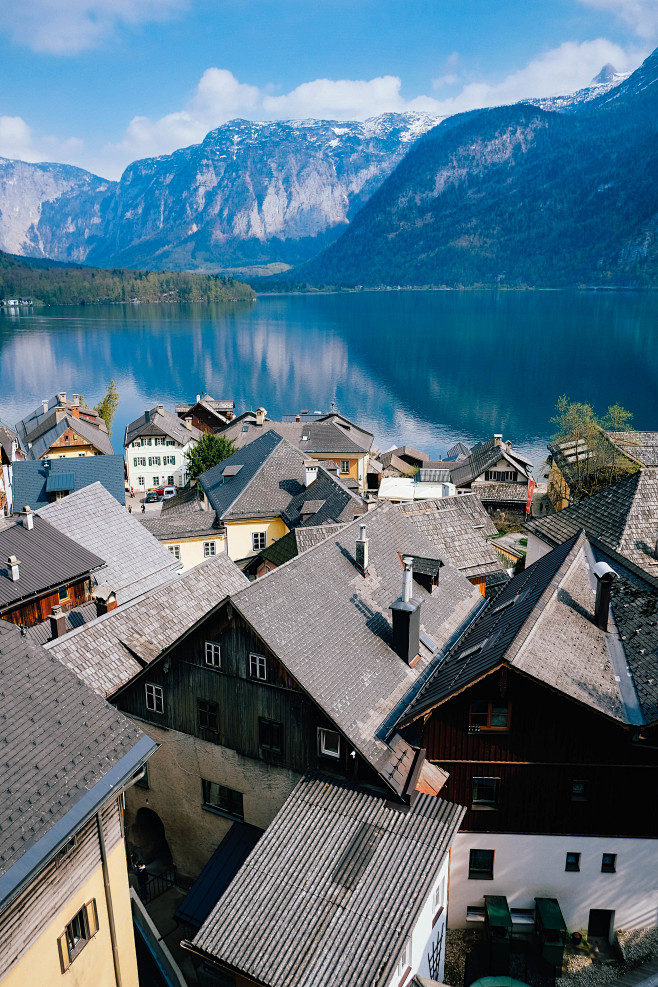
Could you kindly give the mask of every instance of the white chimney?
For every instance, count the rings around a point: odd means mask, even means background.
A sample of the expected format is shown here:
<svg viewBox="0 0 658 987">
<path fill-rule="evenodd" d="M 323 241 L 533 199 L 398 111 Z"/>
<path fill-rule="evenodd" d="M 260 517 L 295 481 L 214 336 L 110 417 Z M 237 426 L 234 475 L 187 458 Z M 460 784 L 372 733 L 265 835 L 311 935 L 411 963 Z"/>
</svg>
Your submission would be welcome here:
<svg viewBox="0 0 658 987">
<path fill-rule="evenodd" d="M 360 569 L 363 575 L 367 575 L 368 569 L 368 541 L 366 533 L 366 526 L 363 522 L 359 527 L 359 537 L 356 542 L 356 559 L 357 565 Z"/>
<path fill-rule="evenodd" d="M 161 403 L 156 406 L 156 410 L 158 414 L 163 415 L 164 413 L 164 407 Z"/>
<path fill-rule="evenodd" d="M 59 392 L 57 396 L 60 404 L 65 404 L 66 402 L 66 392 Z"/>
<path fill-rule="evenodd" d="M 34 525 L 34 515 L 29 505 L 25 505 L 22 514 L 22 521 L 23 527 L 28 530 L 32 530 Z"/>
<path fill-rule="evenodd" d="M 318 472 L 318 463 L 314 460 L 304 460 L 305 476 L 305 486 L 308 487 L 317 480 Z"/>
<path fill-rule="evenodd" d="M 79 398 L 80 398 L 79 394 L 73 394 L 73 406 L 78 407 L 79 407 L 80 402 Z"/>
<path fill-rule="evenodd" d="M 192 428 L 192 418 L 193 417 L 189 416 L 184 419 L 186 428 L 189 430 L 193 429 Z"/>
<path fill-rule="evenodd" d="M 9 578 L 13 581 L 19 581 L 19 561 L 16 556 L 13 555 L 8 557 Z"/>
<path fill-rule="evenodd" d="M 48 410 L 48 401 L 46 400 L 42 400 L 42 406 L 43 414 L 47 414 Z"/>
<path fill-rule="evenodd" d="M 502 444 L 502 434 L 494 434 L 493 438 L 494 440 L 494 446 L 499 448 Z"/>
<path fill-rule="evenodd" d="M 199 393 L 197 393 L 196 396 L 196 402 L 197 404 L 200 403 L 201 397 Z"/>
<path fill-rule="evenodd" d="M 265 418 L 267 413 L 265 408 L 259 407 L 256 411 L 256 426 L 263 426 Z"/>
<path fill-rule="evenodd" d="M 404 567 L 402 589 L 402 599 L 404 603 L 409 603 L 412 597 L 413 583 L 413 562 L 412 558 L 404 557 L 403 560 Z"/>
</svg>

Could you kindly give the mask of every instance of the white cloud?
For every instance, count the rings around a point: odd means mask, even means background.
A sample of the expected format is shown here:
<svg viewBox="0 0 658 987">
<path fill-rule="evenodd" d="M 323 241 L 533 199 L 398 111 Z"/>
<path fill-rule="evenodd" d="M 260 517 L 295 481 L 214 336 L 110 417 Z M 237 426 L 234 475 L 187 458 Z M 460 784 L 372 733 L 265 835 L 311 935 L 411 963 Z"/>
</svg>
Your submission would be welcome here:
<svg viewBox="0 0 658 987">
<path fill-rule="evenodd" d="M 60 55 L 71 55 L 95 47 L 112 35 L 122 26 L 134 27 L 142 23 L 167 19 L 186 6 L 187 0 L 62 0 L 22 0 L 12 5 L 11 14 L 5 17 L 0 28 L 0 32 L 8 34 L 12 40 L 37 52 L 45 52 Z"/>
<path fill-rule="evenodd" d="M 76 164 L 83 149 L 83 142 L 76 138 L 61 140 L 51 136 L 36 137 L 24 119 L 18 116 L 0 116 L 0 157 L 22 160 L 28 162 L 53 161 Z"/>
<path fill-rule="evenodd" d="M 623 20 L 638 36 L 655 43 L 658 38 L 658 0 L 579 0 L 586 6 L 592 8 L 609 12 Z"/>
</svg>

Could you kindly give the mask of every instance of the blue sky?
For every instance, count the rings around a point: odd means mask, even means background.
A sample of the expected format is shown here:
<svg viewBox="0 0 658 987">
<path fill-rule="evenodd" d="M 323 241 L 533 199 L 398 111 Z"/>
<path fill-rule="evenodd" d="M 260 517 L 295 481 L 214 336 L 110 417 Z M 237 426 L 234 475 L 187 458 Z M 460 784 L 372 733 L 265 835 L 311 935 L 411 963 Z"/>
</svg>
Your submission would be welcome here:
<svg viewBox="0 0 658 987">
<path fill-rule="evenodd" d="M 237 116 L 253 119 L 325 118 L 362 119 L 385 111 L 420 110 L 440 116 L 462 110 L 573 90 L 586 85 L 607 61 L 621 71 L 632 71 L 658 43 L 658 0 L 357 0 L 19 0 L 0 0 L 0 156 L 32 161 L 51 160 L 78 165 L 115 179 L 130 161 L 198 142 L 212 128 Z"/>
</svg>

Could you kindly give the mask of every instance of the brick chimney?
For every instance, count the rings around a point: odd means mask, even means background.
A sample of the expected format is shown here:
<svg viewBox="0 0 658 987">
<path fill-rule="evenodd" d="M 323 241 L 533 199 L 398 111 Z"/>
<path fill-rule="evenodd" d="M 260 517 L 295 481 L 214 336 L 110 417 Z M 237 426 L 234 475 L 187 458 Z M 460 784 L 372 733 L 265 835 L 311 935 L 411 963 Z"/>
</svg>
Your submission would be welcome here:
<svg viewBox="0 0 658 987">
<path fill-rule="evenodd" d="M 413 560 L 406 556 L 403 560 L 404 569 L 403 573 L 402 594 L 391 606 L 393 631 L 392 646 L 395 651 L 405 662 L 411 666 L 415 663 L 419 653 L 420 635 L 420 611 L 422 601 L 412 598 L 413 578 Z"/>
<path fill-rule="evenodd" d="M 610 604 L 612 584 L 617 574 L 607 563 L 600 561 L 592 568 L 597 581 L 594 617 L 594 622 L 602 631 L 607 631 L 608 627 L 609 606 Z"/>
<path fill-rule="evenodd" d="M 13 555 L 9 556 L 7 561 L 8 567 L 8 574 L 10 579 L 15 582 L 19 581 L 20 576 L 19 571 L 19 567 L 20 563 L 16 556 Z"/>
<path fill-rule="evenodd" d="M 364 577 L 368 572 L 368 540 L 366 532 L 366 525 L 362 523 L 359 527 L 359 537 L 356 542 L 356 562 Z"/>
<path fill-rule="evenodd" d="M 265 407 L 259 407 L 256 411 L 256 425 L 262 427 L 267 413 Z"/>
<path fill-rule="evenodd" d="M 72 405 L 70 409 L 71 414 L 74 418 L 79 419 L 80 417 L 80 410 L 79 405 Z"/>
<path fill-rule="evenodd" d="M 66 615 L 60 605 L 54 605 L 49 616 L 51 634 L 52 640 L 60 637 L 66 633 Z"/>
</svg>

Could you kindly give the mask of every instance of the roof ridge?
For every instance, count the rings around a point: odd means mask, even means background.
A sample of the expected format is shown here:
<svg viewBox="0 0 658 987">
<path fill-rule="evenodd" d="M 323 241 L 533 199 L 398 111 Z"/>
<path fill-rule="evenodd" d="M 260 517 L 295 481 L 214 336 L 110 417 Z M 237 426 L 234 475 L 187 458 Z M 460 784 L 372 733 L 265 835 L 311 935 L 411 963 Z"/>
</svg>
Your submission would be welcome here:
<svg viewBox="0 0 658 987">
<path fill-rule="evenodd" d="M 276 449 L 278 449 L 283 441 L 293 449 L 295 448 L 282 436 L 273 429 L 269 429 L 260 438 L 271 435 L 279 439 L 267 454 L 244 486 L 229 503 L 223 512 L 222 517 L 229 513 L 233 508 L 239 499 L 244 495 Z M 237 453 L 243 450 L 236 450 Z"/>
</svg>

